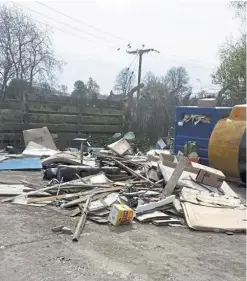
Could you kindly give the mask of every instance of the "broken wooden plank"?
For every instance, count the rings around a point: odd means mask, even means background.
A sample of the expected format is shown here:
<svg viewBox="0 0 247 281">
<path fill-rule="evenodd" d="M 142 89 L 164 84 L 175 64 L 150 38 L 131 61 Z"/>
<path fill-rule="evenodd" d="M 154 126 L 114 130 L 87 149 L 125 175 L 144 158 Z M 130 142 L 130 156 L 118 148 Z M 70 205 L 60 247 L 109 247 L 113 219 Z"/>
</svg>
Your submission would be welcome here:
<svg viewBox="0 0 247 281">
<path fill-rule="evenodd" d="M 146 181 L 152 185 L 154 185 L 154 183 L 145 177 L 140 174 L 139 174 L 119 161 L 112 157 L 108 157 L 110 158 L 118 164 L 121 168 L 130 173 L 134 176 L 139 177 L 137 178 L 141 178 L 141 179 Z"/>
<path fill-rule="evenodd" d="M 61 199 L 70 199 L 76 197 L 84 196 L 92 194 L 108 193 L 110 192 L 119 191 L 123 188 L 118 186 L 117 186 L 115 187 L 107 188 L 103 189 L 93 190 L 81 192 L 75 193 L 66 194 L 55 196 L 44 197 L 38 198 L 32 198 L 28 199 L 28 202 L 31 203 L 36 203 L 46 201 L 53 201 Z"/>
<path fill-rule="evenodd" d="M 87 216 L 89 209 L 89 208 L 93 195 L 90 195 L 87 200 L 85 204 L 80 218 L 75 231 L 73 236 L 72 241 L 76 241 L 75 242 L 79 241 L 80 236 L 85 225 Z"/>
<path fill-rule="evenodd" d="M 69 208 L 80 204 L 86 201 L 87 200 L 87 196 L 81 196 L 80 198 L 73 200 L 69 202 L 65 203 L 61 205 L 61 208 Z M 94 193 L 94 197 L 93 198 L 94 200 L 101 199 L 102 199 L 107 196 L 108 193 L 104 192 L 106 193 L 97 193 L 99 194 Z"/>
<path fill-rule="evenodd" d="M 91 203 L 89 210 L 90 215 L 91 214 L 95 214 L 95 212 L 101 211 L 107 209 L 105 208 L 109 208 L 112 205 L 117 202 L 117 200 L 118 194 L 114 193 L 110 193 L 106 198 L 92 202 Z M 74 209 L 71 214 L 70 216 L 72 217 L 77 215 L 80 213 L 80 209 L 79 207 L 75 209 Z M 78 206 L 80 206 L 79 204 Z"/>
</svg>

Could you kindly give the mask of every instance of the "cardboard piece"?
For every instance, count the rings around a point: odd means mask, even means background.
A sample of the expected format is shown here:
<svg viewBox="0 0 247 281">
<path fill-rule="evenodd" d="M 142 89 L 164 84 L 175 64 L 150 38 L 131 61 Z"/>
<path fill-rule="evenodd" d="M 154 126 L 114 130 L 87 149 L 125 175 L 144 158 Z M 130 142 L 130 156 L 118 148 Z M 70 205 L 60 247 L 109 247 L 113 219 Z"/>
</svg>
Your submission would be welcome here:
<svg viewBox="0 0 247 281">
<path fill-rule="evenodd" d="M 205 190 L 210 189 L 210 191 L 218 193 L 219 192 L 218 188 L 200 184 L 195 181 L 197 173 L 191 172 L 184 170 L 186 171 L 183 171 L 177 183 L 177 186 L 183 187 L 183 186 L 187 187 L 191 187 L 193 189 L 205 191 Z M 174 171 L 174 168 L 166 165 L 159 164 L 159 168 L 161 172 L 165 182 L 167 182 L 170 180 L 171 176 Z M 190 165 L 186 167 L 190 170 L 193 170 L 197 172 L 197 170 L 195 169 Z M 175 165 L 176 167 L 176 164 L 171 162 L 168 162 L 173 164 L 169 166 Z"/>
<path fill-rule="evenodd" d="M 183 188 L 181 193 L 180 200 L 183 202 L 189 202 L 195 204 L 212 207 L 221 208 L 241 208 L 241 200 L 236 198 L 231 197 L 222 195 L 219 195 L 215 193 L 208 193 L 210 192 L 192 190 L 187 188 Z"/>
<path fill-rule="evenodd" d="M 30 141 L 32 141 L 41 145 L 45 147 L 53 150 L 57 150 L 56 146 L 52 137 L 47 127 L 42 127 L 44 128 L 38 128 L 26 130 L 23 131 L 24 142 L 26 146 L 27 146 Z"/>
<path fill-rule="evenodd" d="M 198 230 L 205 231 L 224 232 L 228 231 L 237 232 L 241 232 L 246 231 L 246 210 L 235 209 L 219 208 L 203 206 L 186 202 L 182 202 L 182 206 L 185 214 L 186 221 L 189 227 Z"/>
<path fill-rule="evenodd" d="M 219 170 L 206 166 L 199 164 L 200 163 L 191 162 L 191 166 L 196 169 L 198 169 L 198 171 L 196 179 L 197 182 L 200 183 L 216 187 L 220 187 L 225 179 L 226 178 L 224 174 Z"/>
</svg>

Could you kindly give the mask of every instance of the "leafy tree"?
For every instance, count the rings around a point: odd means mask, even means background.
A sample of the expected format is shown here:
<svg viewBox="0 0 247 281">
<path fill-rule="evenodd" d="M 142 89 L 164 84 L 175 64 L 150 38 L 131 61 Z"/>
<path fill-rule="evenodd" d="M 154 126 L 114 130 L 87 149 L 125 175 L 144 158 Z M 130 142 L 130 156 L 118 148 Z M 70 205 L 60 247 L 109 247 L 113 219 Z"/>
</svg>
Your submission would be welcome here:
<svg viewBox="0 0 247 281">
<path fill-rule="evenodd" d="M 114 89 L 118 94 L 123 94 L 125 97 L 127 94 L 133 87 L 135 79 L 135 75 L 133 71 L 129 71 L 131 70 L 128 68 L 123 68 L 119 73 L 116 78 Z"/>
<path fill-rule="evenodd" d="M 246 34 L 246 30 L 247 14 L 247 2 L 245 1 L 231 1 L 229 6 L 235 10 L 235 17 L 240 20 L 242 29 L 242 32 Z"/>
<path fill-rule="evenodd" d="M 77 80 L 74 84 L 74 90 L 72 92 L 71 96 L 74 98 L 86 98 L 87 96 L 87 87 L 85 85 L 83 81 L 79 80 Z"/>
<path fill-rule="evenodd" d="M 213 75 L 213 83 L 223 86 L 218 96 L 218 100 L 219 104 L 232 105 L 239 103 L 244 103 L 246 96 L 246 37 L 247 36 L 243 35 L 238 41 L 234 42 L 233 40 L 229 41 L 222 46 L 219 53 L 220 59 L 220 64 L 216 71 Z"/>
<path fill-rule="evenodd" d="M 241 23 L 241 37 L 237 40 L 229 40 L 221 47 L 219 52 L 220 64 L 215 72 L 212 76 L 214 83 L 222 86 L 222 88 L 219 92 L 217 97 L 219 105 L 226 105 L 231 106 L 240 103 L 246 103 L 246 21 L 247 13 L 246 15 L 247 1 L 232 1 L 230 4 L 231 7 L 235 9 L 235 14 L 236 18 L 240 19 Z"/>
<path fill-rule="evenodd" d="M 89 99 L 90 98 L 95 98 L 93 99 L 97 98 L 100 93 L 100 88 L 98 84 L 97 85 L 96 81 L 91 78 L 93 77 L 90 77 L 86 85 L 88 94 Z"/>
</svg>

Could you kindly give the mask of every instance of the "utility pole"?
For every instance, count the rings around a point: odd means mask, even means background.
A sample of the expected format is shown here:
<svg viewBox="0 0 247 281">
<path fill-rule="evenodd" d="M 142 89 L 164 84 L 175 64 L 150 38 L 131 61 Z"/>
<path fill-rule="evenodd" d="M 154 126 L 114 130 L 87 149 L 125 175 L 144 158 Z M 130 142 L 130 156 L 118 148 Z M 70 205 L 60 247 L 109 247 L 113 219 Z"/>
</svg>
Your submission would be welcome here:
<svg viewBox="0 0 247 281">
<path fill-rule="evenodd" d="M 140 92 L 141 76 L 142 62 L 142 58 L 143 54 L 151 52 L 155 52 L 159 53 L 160 52 L 154 49 L 138 49 L 134 51 L 127 51 L 129 50 L 125 51 L 129 54 L 133 54 L 136 55 L 136 53 L 139 57 L 139 61 L 138 74 L 138 83 L 137 87 L 138 85 L 137 92 L 137 100 L 139 100 Z"/>
</svg>

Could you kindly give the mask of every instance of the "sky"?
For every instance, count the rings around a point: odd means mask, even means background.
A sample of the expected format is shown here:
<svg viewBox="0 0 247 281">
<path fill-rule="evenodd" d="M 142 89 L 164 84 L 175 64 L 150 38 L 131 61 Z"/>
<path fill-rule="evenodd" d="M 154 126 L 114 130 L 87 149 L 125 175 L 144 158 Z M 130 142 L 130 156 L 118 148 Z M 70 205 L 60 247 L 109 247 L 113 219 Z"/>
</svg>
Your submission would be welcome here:
<svg viewBox="0 0 247 281">
<path fill-rule="evenodd" d="M 144 43 L 145 47 L 157 49 L 160 53 L 150 53 L 143 56 L 142 78 L 148 70 L 154 72 L 157 76 L 164 75 L 169 68 L 184 66 L 190 75 L 190 83 L 195 92 L 202 89 L 211 92 L 219 88 L 213 85 L 211 75 L 218 63 L 218 52 L 221 45 L 225 42 L 226 38 L 239 36 L 239 23 L 235 20 L 233 11 L 229 9 L 227 1 L 212 1 L 140 0 L 95 0 L 93 1 L 43 1 L 44 6 L 34 1 L 18 1 L 15 5 L 21 5 L 24 11 L 31 15 L 42 27 L 47 24 L 51 33 L 51 37 L 56 57 L 66 62 L 63 72 L 57 75 L 57 83 L 67 85 L 70 92 L 73 90 L 73 84 L 77 79 L 86 82 L 90 76 L 100 85 L 102 95 L 107 95 L 113 88 L 117 73 L 124 67 L 130 67 L 137 75 L 138 64 L 135 56 L 126 53 L 127 45 L 131 43 L 131 50 L 140 49 Z M 47 7 L 54 9 L 59 12 L 52 11 Z M 69 18 L 58 13 L 66 14 Z M 12 1 L 7 4 L 13 5 Z"/>
</svg>

